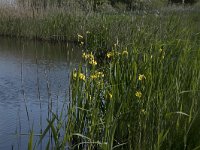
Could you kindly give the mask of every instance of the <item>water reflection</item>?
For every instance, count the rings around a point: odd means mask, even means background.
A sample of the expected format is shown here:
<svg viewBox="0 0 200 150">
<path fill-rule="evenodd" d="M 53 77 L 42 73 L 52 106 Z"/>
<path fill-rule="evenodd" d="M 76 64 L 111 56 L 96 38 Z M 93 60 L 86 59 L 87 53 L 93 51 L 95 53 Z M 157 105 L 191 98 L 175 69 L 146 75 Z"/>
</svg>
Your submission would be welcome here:
<svg viewBox="0 0 200 150">
<path fill-rule="evenodd" d="M 25 41 L 21 40 L 15 41 L 14 39 L 0 38 L 0 115 L 0 149 L 27 149 L 28 138 L 27 134 L 32 125 L 34 129 L 34 133 L 38 133 L 46 127 L 46 120 L 49 116 L 48 110 L 52 107 L 52 112 L 59 113 L 64 102 L 67 103 L 69 89 L 69 71 L 80 62 L 81 50 L 77 49 L 75 46 L 66 44 L 50 44 L 46 43 Z M 38 140 L 37 137 L 34 138 Z"/>
</svg>

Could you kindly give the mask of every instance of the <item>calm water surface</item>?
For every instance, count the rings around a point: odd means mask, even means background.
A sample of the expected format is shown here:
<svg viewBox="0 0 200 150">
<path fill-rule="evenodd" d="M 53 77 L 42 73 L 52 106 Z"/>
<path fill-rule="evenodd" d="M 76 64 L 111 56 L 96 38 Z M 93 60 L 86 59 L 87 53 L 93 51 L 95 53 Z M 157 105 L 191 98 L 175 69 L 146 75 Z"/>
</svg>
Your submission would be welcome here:
<svg viewBox="0 0 200 150">
<path fill-rule="evenodd" d="M 59 114 L 64 103 L 65 104 L 64 111 L 66 114 L 66 106 L 68 102 L 69 92 L 69 73 L 71 69 L 77 66 L 81 59 L 81 50 L 72 45 L 64 44 L 60 45 L 36 42 L 30 42 L 4 38 L 0 38 L 0 150 L 15 149 L 23 150 L 27 149 L 28 141 L 28 135 L 29 131 L 33 126 L 34 134 L 34 140 L 38 142 L 38 138 L 37 134 L 46 127 L 46 119 L 51 117 L 49 111 L 51 107 L 53 112 Z M 45 149 L 45 140 L 50 139 L 47 136 L 44 141 L 37 149 Z"/>
</svg>

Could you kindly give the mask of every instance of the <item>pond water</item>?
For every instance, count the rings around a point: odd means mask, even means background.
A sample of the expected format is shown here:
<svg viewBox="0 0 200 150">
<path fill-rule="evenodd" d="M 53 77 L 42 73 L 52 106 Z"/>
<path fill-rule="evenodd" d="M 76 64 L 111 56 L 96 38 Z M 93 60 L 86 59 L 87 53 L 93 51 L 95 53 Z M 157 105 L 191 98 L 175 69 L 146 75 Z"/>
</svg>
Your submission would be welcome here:
<svg viewBox="0 0 200 150">
<path fill-rule="evenodd" d="M 61 45 L 37 42 L 24 41 L 20 40 L 16 41 L 14 39 L 4 38 L 0 38 L 0 149 L 4 150 L 9 149 L 27 149 L 30 128 L 34 130 L 34 141 L 38 141 L 40 132 L 44 130 L 47 124 L 46 119 L 51 117 L 50 110 L 58 115 L 64 105 L 64 114 L 67 111 L 66 106 L 68 104 L 69 90 L 69 73 L 71 69 L 77 66 L 81 59 L 81 50 L 72 45 L 64 44 Z M 39 149 L 45 149 L 45 141 L 50 137 L 46 137 L 43 143 L 39 147 Z"/>
<path fill-rule="evenodd" d="M 0 0 L 0 4 L 15 4 L 13 3 L 17 0 Z"/>
</svg>

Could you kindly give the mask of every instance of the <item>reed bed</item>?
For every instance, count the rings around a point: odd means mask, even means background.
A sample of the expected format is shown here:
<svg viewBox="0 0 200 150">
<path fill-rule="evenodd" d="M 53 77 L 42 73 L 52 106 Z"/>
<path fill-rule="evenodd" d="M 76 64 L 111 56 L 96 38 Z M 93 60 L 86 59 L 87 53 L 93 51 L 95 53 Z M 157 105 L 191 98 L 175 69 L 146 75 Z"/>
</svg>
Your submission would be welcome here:
<svg viewBox="0 0 200 150">
<path fill-rule="evenodd" d="M 56 149 L 101 149 L 105 150 L 118 149 L 154 149 L 191 149 L 195 150 L 200 148 L 199 131 L 200 119 L 199 109 L 200 57 L 199 48 L 200 40 L 199 17 L 195 12 L 185 11 L 184 15 L 178 11 L 173 14 L 166 12 L 159 15 L 152 14 L 146 15 L 136 16 L 132 14 L 114 15 L 99 15 L 102 21 L 95 25 L 95 27 L 77 34 L 77 40 L 84 50 L 82 59 L 86 62 L 82 64 L 71 73 L 71 80 L 70 91 L 71 95 L 67 118 L 66 120 L 60 120 L 58 116 L 54 115 L 45 131 L 51 130 L 53 134 Z M 59 136 L 61 128 L 65 130 L 63 136 Z M 93 20 L 98 20 L 98 13 Z M 42 137 L 46 136 L 44 132 Z M 87 26 L 92 26 L 92 23 Z"/>
<path fill-rule="evenodd" d="M 1 6 L 0 11 L 0 35 L 21 38 L 42 40 L 46 41 L 50 41 L 67 42 L 65 41 L 77 42 L 77 34 L 86 35 L 87 31 L 93 32 L 95 34 L 101 34 L 105 33 L 103 41 L 107 48 L 111 48 L 113 43 L 119 40 L 121 45 L 131 43 L 136 39 L 138 40 L 135 33 L 144 28 L 146 23 L 153 23 L 156 21 L 151 21 L 151 19 L 155 20 L 161 18 L 163 18 L 159 20 L 166 20 L 170 19 L 172 14 L 181 15 L 185 16 L 185 19 L 198 19 L 199 8 L 191 9 L 193 8 L 182 8 L 170 10 L 171 8 L 161 10 L 157 10 L 130 12 L 121 13 L 115 12 L 111 12 L 109 13 L 88 11 L 81 9 L 71 4 L 70 6 L 61 8 L 55 7 L 45 9 L 33 9 L 29 7 L 22 8 L 17 6 Z M 166 29 L 169 24 L 163 24 L 158 22 L 163 28 L 163 32 L 167 32 Z M 100 47 L 103 45 L 98 45 L 96 47 Z M 193 18 L 191 18 L 187 15 L 189 15 Z M 155 27 L 154 30 L 158 30 Z"/>
<path fill-rule="evenodd" d="M 82 13 L 76 13 L 76 15 L 60 11 L 52 14 L 39 15 L 38 17 L 25 15 L 24 18 L 12 15 L 1 15 L 0 22 L 0 33 L 4 35 L 34 38 L 45 40 L 59 40 L 63 41 L 68 40 L 75 41 L 84 49 L 83 58 L 86 62 L 78 66 L 71 74 L 70 95 L 71 95 L 67 118 L 63 121 L 62 116 L 52 113 L 52 118 L 48 119 L 48 125 L 41 137 L 40 143 L 46 134 L 50 131 L 53 139 L 55 149 L 86 149 L 90 150 L 97 149 L 109 150 L 114 149 L 136 149 L 140 150 L 147 149 L 191 149 L 195 150 L 200 148 L 200 132 L 199 128 L 200 124 L 199 104 L 200 76 L 200 30 L 199 25 L 200 19 L 197 11 L 187 10 L 176 11 L 170 11 L 154 12 L 146 14 L 145 12 L 137 14 L 133 13 L 114 14 L 96 13 L 89 13 L 86 15 Z M 33 134 L 31 131 L 29 144 L 29 148 L 32 149 L 32 144 Z M 46 148 L 49 149 L 49 143 Z"/>
</svg>

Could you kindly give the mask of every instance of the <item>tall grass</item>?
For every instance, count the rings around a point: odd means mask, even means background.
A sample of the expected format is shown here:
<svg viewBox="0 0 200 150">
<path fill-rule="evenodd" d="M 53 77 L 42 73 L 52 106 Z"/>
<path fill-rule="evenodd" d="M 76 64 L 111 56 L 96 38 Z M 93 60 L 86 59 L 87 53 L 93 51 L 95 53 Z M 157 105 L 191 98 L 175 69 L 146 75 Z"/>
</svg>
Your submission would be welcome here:
<svg viewBox="0 0 200 150">
<path fill-rule="evenodd" d="M 131 26 L 127 20 L 126 16 L 123 17 L 124 21 L 119 22 L 123 24 L 120 29 L 119 24 L 117 32 L 110 32 L 113 34 L 119 34 L 122 28 L 124 33 L 119 35 L 127 37 L 121 39 L 119 37 L 113 45 L 110 50 L 104 50 L 104 40 L 112 41 L 109 36 L 109 30 L 114 29 L 105 25 L 104 30 L 94 33 L 89 32 L 91 40 L 86 39 L 88 53 L 82 55 L 86 60 L 86 68 L 82 66 L 72 73 L 72 97 L 69 109 L 68 116 L 66 133 L 73 148 L 82 149 L 161 149 L 198 149 L 200 142 L 198 138 L 200 134 L 199 129 L 199 95 L 200 69 L 199 60 L 200 56 L 199 49 L 199 32 L 198 23 L 194 21 L 195 16 L 183 16 L 166 14 L 159 18 L 154 18 L 150 15 L 140 19 Z M 188 17 L 192 17 L 191 21 Z"/>
<path fill-rule="evenodd" d="M 200 69 L 200 39 L 199 18 L 198 11 L 186 10 L 181 10 L 177 11 L 172 11 L 154 12 L 150 14 L 142 13 L 137 15 L 132 13 L 115 14 L 93 13 L 86 14 L 82 13 L 73 14 L 58 10 L 54 13 L 31 14 L 22 14 L 23 17 L 16 15 L 5 13 L 5 10 L 0 13 L 0 33 L 4 35 L 42 39 L 43 40 L 66 40 L 77 41 L 86 50 L 82 57 L 86 60 L 86 64 L 82 64 L 72 72 L 70 89 L 71 95 L 67 119 L 63 120 L 56 114 L 52 114 L 52 118 L 48 119 L 49 124 L 42 134 L 41 139 L 50 131 L 54 140 L 55 149 L 66 149 L 66 147 L 77 149 L 101 149 L 106 150 L 117 149 L 197 149 L 200 147 L 199 133 L 200 117 L 199 111 Z M 29 147 L 32 148 L 31 140 L 33 137 L 31 132 L 29 144 Z M 61 133 L 64 128 L 64 134 Z"/>
<path fill-rule="evenodd" d="M 197 149 L 200 147 L 199 112 L 200 55 L 199 42 L 200 37 L 199 26 L 199 18 L 197 14 L 186 11 L 182 17 L 180 11 L 173 14 L 166 12 L 162 13 L 161 16 L 149 15 L 135 16 L 132 14 L 116 15 L 98 14 L 90 18 L 96 26 L 93 28 L 88 28 L 79 33 L 78 40 L 85 50 L 82 57 L 87 61 L 74 70 L 71 75 L 71 91 L 70 103 L 68 107 L 68 115 L 66 120 L 59 119 L 59 116 L 53 115 L 52 120 L 48 120 L 49 124 L 42 136 L 42 139 L 50 129 L 53 134 L 55 148 L 60 149 L 72 148 L 73 149 L 102 149 L 106 150 L 115 149 Z M 92 21 L 91 24 L 85 24 L 84 26 L 93 26 Z M 64 128 L 64 134 L 60 131 Z M 57 136 L 60 134 L 64 136 Z"/>
<path fill-rule="evenodd" d="M 86 9 L 81 8 L 72 3 L 68 6 L 62 8 L 54 7 L 49 8 L 45 9 L 40 9 L 35 11 L 28 7 L 24 8 L 8 6 L 1 6 L 0 11 L 0 35 L 20 38 L 22 37 L 32 39 L 44 40 L 53 41 L 70 41 L 77 42 L 77 34 L 80 34 L 86 36 L 87 31 L 91 31 L 93 36 L 100 36 L 103 34 L 107 34 L 101 37 L 105 39 L 99 39 L 94 47 L 101 47 L 103 43 L 106 47 L 111 48 L 113 44 L 113 42 L 120 41 L 120 45 L 132 43 L 134 39 L 140 40 L 135 33 L 139 31 L 143 32 L 143 28 L 147 28 L 146 23 L 151 24 L 155 22 L 150 19 L 157 20 L 161 17 L 160 21 L 166 20 L 170 19 L 169 15 L 173 13 L 181 15 L 184 13 L 185 19 L 193 19 L 187 16 L 189 15 L 191 10 L 194 15 L 190 16 L 199 21 L 198 16 L 198 7 L 195 12 L 192 8 L 186 8 L 186 10 L 180 9 L 179 11 L 175 10 L 169 12 L 168 9 L 160 12 L 155 10 L 150 11 L 151 15 L 147 14 L 146 15 L 146 11 L 139 12 L 139 15 L 136 15 L 137 12 L 133 12 L 119 13 L 115 12 L 106 14 L 107 13 L 98 13 L 90 11 Z M 162 26 L 163 30 L 162 32 L 166 32 L 168 24 L 164 24 L 158 21 L 157 23 Z M 154 28 L 151 26 L 156 33 L 159 28 Z M 103 40 L 100 46 L 99 44 L 100 40 Z M 162 34 L 166 36 L 166 33 Z M 152 34 L 148 36 L 154 36 Z"/>
</svg>

